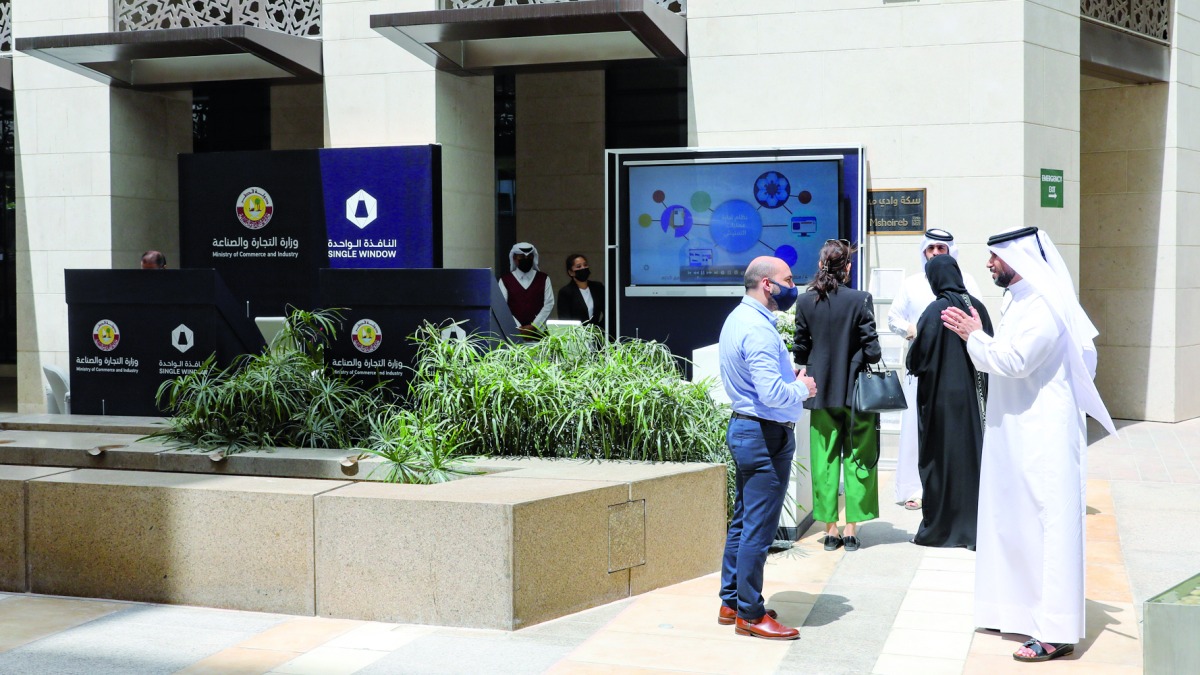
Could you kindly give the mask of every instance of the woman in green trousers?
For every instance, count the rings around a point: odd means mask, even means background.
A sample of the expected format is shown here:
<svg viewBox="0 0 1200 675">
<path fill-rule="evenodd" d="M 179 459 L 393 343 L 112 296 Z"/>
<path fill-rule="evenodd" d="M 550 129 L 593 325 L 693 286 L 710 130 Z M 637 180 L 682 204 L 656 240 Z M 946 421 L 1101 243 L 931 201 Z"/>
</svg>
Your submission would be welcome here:
<svg viewBox="0 0 1200 675">
<path fill-rule="evenodd" d="M 810 412 L 810 471 L 812 482 L 814 519 L 825 526 L 824 548 L 831 551 L 844 544 L 847 551 L 858 550 L 860 543 L 857 534 L 857 524 L 878 517 L 878 439 L 876 429 L 876 414 L 854 413 L 851 429 L 851 410 L 854 380 L 860 369 L 881 359 L 881 351 L 874 320 L 871 294 L 847 287 L 854 248 L 844 240 L 828 240 L 821 249 L 817 272 L 807 290 L 796 302 L 795 358 L 797 363 L 806 365 L 808 374 L 816 380 L 817 394 L 804 402 Z M 841 535 L 838 530 L 838 494 L 840 481 L 845 483 L 846 523 Z"/>
</svg>

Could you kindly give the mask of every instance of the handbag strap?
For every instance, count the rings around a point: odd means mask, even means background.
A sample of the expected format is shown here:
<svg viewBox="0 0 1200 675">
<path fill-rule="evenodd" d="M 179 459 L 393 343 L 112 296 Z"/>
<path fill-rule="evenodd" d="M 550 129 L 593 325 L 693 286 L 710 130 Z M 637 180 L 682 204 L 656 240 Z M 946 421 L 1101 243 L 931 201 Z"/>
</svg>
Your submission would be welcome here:
<svg viewBox="0 0 1200 675">
<path fill-rule="evenodd" d="M 858 383 L 858 376 L 862 371 L 883 373 L 887 370 L 881 365 L 878 371 L 872 368 L 872 364 L 863 363 L 855 375 L 853 388 L 851 394 L 851 400 L 848 432 L 840 453 L 841 457 L 853 457 L 853 444 Z M 876 456 L 872 464 L 865 470 L 870 471 L 876 468 L 881 458 L 882 450 L 878 439 L 876 439 Z M 873 308 L 870 301 L 870 294 L 864 300 L 864 306 L 869 314 L 874 315 Z M 876 412 L 875 434 L 879 432 L 879 416 Z M 882 364 L 882 358 L 879 363 Z"/>
<path fill-rule="evenodd" d="M 974 374 L 975 388 L 977 396 L 978 405 L 981 422 L 981 427 L 986 427 L 986 403 L 984 398 L 982 381 L 983 375 L 971 364 L 972 370 Z M 961 294 L 969 310 L 973 308 L 969 295 L 965 293 Z"/>
</svg>

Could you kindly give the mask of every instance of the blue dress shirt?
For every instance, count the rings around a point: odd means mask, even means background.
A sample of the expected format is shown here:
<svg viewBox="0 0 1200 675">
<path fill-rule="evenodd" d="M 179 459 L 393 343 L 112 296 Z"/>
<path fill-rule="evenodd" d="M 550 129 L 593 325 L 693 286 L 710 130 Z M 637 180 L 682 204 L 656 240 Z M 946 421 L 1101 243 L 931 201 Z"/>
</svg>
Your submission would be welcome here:
<svg viewBox="0 0 1200 675">
<path fill-rule="evenodd" d="M 776 317 L 763 304 L 751 297 L 744 296 L 739 304 L 728 316 L 722 328 L 719 341 L 719 357 L 721 378 L 732 408 L 736 412 L 779 422 L 797 422 L 803 413 L 803 402 L 809 395 L 808 388 L 796 379 L 791 357 L 775 327 Z"/>
</svg>

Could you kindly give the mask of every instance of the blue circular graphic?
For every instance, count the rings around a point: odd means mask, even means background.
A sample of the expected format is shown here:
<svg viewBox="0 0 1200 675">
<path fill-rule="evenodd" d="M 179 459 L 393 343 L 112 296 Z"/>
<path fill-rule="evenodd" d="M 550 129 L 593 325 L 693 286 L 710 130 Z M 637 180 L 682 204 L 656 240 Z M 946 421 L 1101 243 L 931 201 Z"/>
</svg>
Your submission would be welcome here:
<svg viewBox="0 0 1200 675">
<path fill-rule="evenodd" d="M 775 171 L 769 171 L 760 175 L 755 181 L 754 190 L 755 199 L 762 206 L 770 209 L 779 208 L 787 202 L 790 196 L 790 183 L 785 176 Z"/>
<path fill-rule="evenodd" d="M 660 224 L 664 232 L 674 231 L 674 235 L 678 238 L 686 236 L 693 226 L 694 219 L 692 213 L 686 207 L 679 205 L 671 205 L 666 207 L 660 219 Z"/>
<path fill-rule="evenodd" d="M 712 212 L 710 228 L 712 239 L 720 246 L 732 253 L 739 253 L 748 250 L 758 243 L 762 232 L 762 220 L 755 206 L 745 201 L 734 199 L 722 203 Z"/>
<path fill-rule="evenodd" d="M 782 245 L 775 250 L 774 255 L 785 262 L 790 267 L 794 267 L 798 260 L 798 252 L 792 245 Z"/>
</svg>

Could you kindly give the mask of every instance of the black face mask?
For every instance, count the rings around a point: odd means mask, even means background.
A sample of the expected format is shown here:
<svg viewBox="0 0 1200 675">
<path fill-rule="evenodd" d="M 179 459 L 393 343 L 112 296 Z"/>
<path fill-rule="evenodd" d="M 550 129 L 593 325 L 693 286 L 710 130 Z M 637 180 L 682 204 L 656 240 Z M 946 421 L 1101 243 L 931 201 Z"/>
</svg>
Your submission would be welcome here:
<svg viewBox="0 0 1200 675">
<path fill-rule="evenodd" d="M 583 282 L 587 282 L 590 276 L 590 268 L 583 268 L 574 270 L 574 278 L 578 281 Z"/>
<path fill-rule="evenodd" d="M 526 273 L 533 269 L 534 261 L 532 257 L 526 257 L 517 263 L 517 266 L 520 271 Z"/>
</svg>

